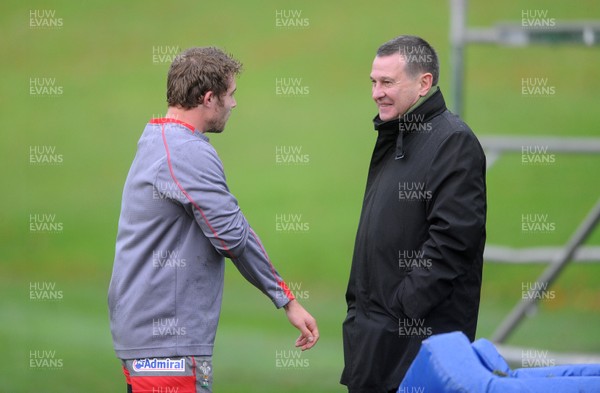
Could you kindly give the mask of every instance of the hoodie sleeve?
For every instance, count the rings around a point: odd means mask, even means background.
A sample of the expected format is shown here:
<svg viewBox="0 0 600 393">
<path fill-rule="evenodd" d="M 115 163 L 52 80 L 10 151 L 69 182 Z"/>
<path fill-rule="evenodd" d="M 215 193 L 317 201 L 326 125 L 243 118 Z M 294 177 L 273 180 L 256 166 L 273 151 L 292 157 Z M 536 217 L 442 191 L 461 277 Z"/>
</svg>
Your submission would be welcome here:
<svg viewBox="0 0 600 393">
<path fill-rule="evenodd" d="M 201 140 L 189 142 L 176 146 L 169 146 L 166 138 L 164 142 L 167 153 L 166 161 L 159 171 L 156 180 L 156 185 L 169 184 L 169 188 L 179 190 L 172 194 L 188 213 L 192 215 L 204 234 L 219 253 L 233 261 L 239 271 L 247 280 L 270 298 L 277 308 L 283 307 L 294 297 L 272 264 L 260 240 L 251 228 L 239 207 L 236 199 L 230 192 L 227 186 L 222 163 L 213 147 L 207 142 Z"/>
<path fill-rule="evenodd" d="M 471 268 L 475 260 L 485 234 L 486 207 L 485 156 L 476 138 L 471 132 L 457 131 L 452 134 L 441 143 L 433 159 L 427 180 L 427 188 L 432 191 L 433 196 L 427 207 L 428 235 L 422 247 L 424 258 L 432 262 L 430 269 L 414 269 L 402 282 L 397 293 L 398 299 L 404 313 L 411 318 L 422 318 L 449 296 L 452 290 L 453 280 Z"/>
</svg>

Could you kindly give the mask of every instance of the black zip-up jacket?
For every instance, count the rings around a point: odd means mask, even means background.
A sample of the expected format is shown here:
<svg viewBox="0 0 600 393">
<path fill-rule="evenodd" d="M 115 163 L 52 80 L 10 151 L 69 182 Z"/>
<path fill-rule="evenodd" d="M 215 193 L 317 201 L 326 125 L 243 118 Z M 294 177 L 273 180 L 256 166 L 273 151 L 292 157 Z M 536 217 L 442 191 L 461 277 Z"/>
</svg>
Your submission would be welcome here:
<svg viewBox="0 0 600 393">
<path fill-rule="evenodd" d="M 431 335 L 458 330 L 463 332 L 473 341 L 476 332 L 481 286 L 486 214 L 485 155 L 476 137 L 467 125 L 447 109 L 442 93 L 438 90 L 419 106 L 399 119 L 383 122 L 377 116 L 374 121 L 378 136 L 370 164 L 346 297 L 348 312 L 343 328 L 345 366 L 341 380 L 353 392 L 388 392 L 396 390 L 420 347 L 421 341 Z"/>
</svg>

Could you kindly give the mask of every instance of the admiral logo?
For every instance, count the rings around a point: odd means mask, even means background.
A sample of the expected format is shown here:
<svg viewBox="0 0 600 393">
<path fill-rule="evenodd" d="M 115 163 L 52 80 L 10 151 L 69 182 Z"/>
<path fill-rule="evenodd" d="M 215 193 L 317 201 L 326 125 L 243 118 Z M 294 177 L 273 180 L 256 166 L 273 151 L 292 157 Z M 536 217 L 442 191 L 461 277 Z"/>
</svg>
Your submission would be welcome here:
<svg viewBox="0 0 600 393">
<path fill-rule="evenodd" d="M 134 360 L 132 363 L 133 370 L 136 372 L 161 372 L 165 371 L 180 372 L 185 372 L 185 357 L 178 360 L 164 359 L 150 359 L 145 359 Z"/>
</svg>

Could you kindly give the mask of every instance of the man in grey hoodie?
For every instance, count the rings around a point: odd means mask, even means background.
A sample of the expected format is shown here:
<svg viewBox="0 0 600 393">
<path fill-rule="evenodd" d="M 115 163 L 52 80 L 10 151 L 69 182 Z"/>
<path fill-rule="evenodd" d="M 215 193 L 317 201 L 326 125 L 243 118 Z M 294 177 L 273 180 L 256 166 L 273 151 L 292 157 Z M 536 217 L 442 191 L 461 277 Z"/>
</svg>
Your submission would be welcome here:
<svg viewBox="0 0 600 393">
<path fill-rule="evenodd" d="M 212 354 L 221 305 L 224 277 L 224 257 L 231 259 L 242 275 L 272 300 L 277 309 L 283 307 L 289 320 L 301 333 L 295 345 L 303 350 L 313 348 L 319 337 L 316 321 L 297 301 L 272 264 L 258 236 L 251 228 L 227 186 L 221 161 L 205 133 L 222 133 L 232 109 L 237 105 L 234 96 L 236 88 L 235 76 L 241 71 L 241 64 L 217 48 L 190 48 L 175 58 L 169 70 L 167 84 L 168 111 L 164 118 L 154 118 L 147 125 L 138 143 L 138 148 L 124 186 L 113 270 L 108 296 L 111 330 L 116 354 L 121 360 L 129 392 L 148 391 L 212 392 Z"/>
</svg>

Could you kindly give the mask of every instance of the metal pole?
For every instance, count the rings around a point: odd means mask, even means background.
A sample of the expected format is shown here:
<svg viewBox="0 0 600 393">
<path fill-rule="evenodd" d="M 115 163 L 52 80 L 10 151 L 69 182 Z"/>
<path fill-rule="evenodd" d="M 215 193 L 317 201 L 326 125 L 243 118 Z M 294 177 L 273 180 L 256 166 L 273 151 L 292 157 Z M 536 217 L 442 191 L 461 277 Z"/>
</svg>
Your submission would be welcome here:
<svg viewBox="0 0 600 393">
<path fill-rule="evenodd" d="M 464 49 L 466 37 L 466 22 L 467 0 L 450 0 L 450 30 L 451 52 L 451 65 L 452 69 L 451 80 L 451 94 L 453 98 L 453 112 L 459 116 L 463 116 L 463 92 L 464 70 Z"/>
<path fill-rule="evenodd" d="M 527 312 L 541 297 L 541 293 L 549 287 L 558 276 L 562 270 L 570 261 L 578 247 L 582 244 L 591 233 L 600 219 L 600 198 L 594 207 L 586 217 L 583 223 L 580 225 L 567 244 L 554 260 L 541 275 L 537 281 L 540 285 L 535 285 L 536 289 L 529 292 L 530 296 L 522 300 L 517 304 L 495 332 L 492 337 L 492 341 L 498 343 L 503 343 L 521 321 Z"/>
</svg>

